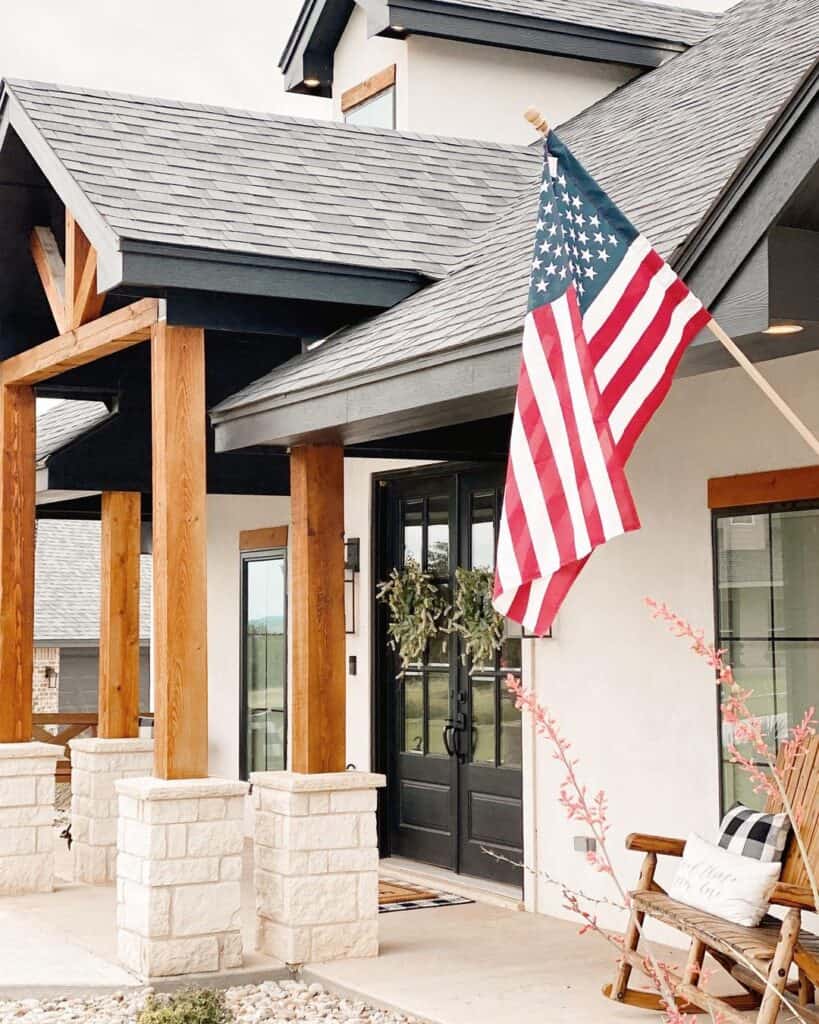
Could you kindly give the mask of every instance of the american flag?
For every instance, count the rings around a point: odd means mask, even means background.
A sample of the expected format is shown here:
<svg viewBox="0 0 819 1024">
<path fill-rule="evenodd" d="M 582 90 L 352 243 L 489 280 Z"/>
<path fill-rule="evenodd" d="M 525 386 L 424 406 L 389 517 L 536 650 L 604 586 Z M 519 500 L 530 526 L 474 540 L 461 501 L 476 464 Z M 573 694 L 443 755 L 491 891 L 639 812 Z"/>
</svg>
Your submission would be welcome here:
<svg viewBox="0 0 819 1024">
<path fill-rule="evenodd" d="M 547 633 L 563 600 L 593 549 L 611 538 L 640 527 L 624 469 L 625 463 L 642 431 L 670 388 L 673 374 L 687 345 L 710 320 L 710 314 L 584 169 L 552 131 L 547 137 L 529 296 L 497 554 L 494 607 L 535 634 Z"/>
</svg>

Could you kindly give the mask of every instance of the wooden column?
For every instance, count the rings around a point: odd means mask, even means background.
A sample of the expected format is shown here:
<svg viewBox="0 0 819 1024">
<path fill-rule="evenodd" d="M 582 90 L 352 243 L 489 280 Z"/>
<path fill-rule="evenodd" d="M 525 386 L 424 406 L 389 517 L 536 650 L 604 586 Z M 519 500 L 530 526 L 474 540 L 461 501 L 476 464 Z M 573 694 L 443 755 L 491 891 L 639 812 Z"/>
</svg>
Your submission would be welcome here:
<svg viewBox="0 0 819 1024">
<path fill-rule="evenodd" d="M 141 495 L 137 492 L 106 492 L 102 494 L 101 565 L 101 620 L 99 670 L 99 737 L 122 738 L 138 736 L 140 656 L 139 648 L 140 555 Z"/>
<path fill-rule="evenodd" d="M 290 534 L 292 653 L 291 691 L 292 737 L 292 771 L 303 773 L 340 772 L 345 770 L 346 729 L 345 724 L 346 698 L 344 597 L 344 523 L 343 448 L 339 446 L 300 446 L 291 450 L 291 530 Z"/>
<path fill-rule="evenodd" d="M 32 685 L 34 629 L 35 464 L 35 441 L 36 421 L 34 392 L 30 386 L 4 386 L 0 387 L 0 742 L 30 741 L 32 737 Z"/>
<path fill-rule="evenodd" d="M 206 626 L 206 432 L 204 331 L 198 328 L 172 327 L 161 321 L 152 328 L 151 344 L 153 487 L 154 686 L 155 698 L 155 775 L 164 779 L 203 778 L 208 775 L 208 696 Z"/>
</svg>

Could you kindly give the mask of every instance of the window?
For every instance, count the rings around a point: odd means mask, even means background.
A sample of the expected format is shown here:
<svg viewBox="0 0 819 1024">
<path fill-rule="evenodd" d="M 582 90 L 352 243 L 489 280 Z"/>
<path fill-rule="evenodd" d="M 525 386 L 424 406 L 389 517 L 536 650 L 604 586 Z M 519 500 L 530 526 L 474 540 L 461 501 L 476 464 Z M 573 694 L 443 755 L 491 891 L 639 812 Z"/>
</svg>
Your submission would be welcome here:
<svg viewBox="0 0 819 1024">
<path fill-rule="evenodd" d="M 345 123 L 366 127 L 394 129 L 396 125 L 395 86 L 395 65 L 391 65 L 358 85 L 345 91 L 341 98 L 341 110 Z"/>
<path fill-rule="evenodd" d="M 727 510 L 714 513 L 717 643 L 725 650 L 739 682 L 755 692 L 749 707 L 761 718 L 771 740 L 782 741 L 787 731 L 819 697 L 819 501 L 808 503 L 769 506 L 762 512 Z M 745 773 L 728 761 L 727 747 L 732 738 L 732 727 L 722 724 L 722 767 L 723 801 L 726 808 L 736 801 L 759 807 L 763 798 L 754 792 Z"/>
<path fill-rule="evenodd" d="M 242 598 L 242 720 L 241 770 L 246 779 L 251 771 L 283 770 L 286 766 L 286 550 L 281 548 L 275 550 L 243 552 L 241 556 Z"/>
</svg>

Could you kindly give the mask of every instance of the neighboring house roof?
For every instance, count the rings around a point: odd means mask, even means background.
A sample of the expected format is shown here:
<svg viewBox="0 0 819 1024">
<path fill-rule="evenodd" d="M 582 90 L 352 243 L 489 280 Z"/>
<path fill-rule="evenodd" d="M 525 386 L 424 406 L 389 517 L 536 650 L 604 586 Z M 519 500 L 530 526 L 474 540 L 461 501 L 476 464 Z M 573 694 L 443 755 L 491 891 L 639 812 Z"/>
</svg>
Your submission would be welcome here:
<svg viewBox="0 0 819 1024">
<path fill-rule="evenodd" d="M 109 417 L 110 413 L 104 403 L 96 401 L 72 400 L 59 403 L 37 417 L 36 440 L 36 460 L 38 467 L 43 466 L 51 455 Z"/>
<path fill-rule="evenodd" d="M 59 163 L 53 166 L 42 156 L 52 184 L 67 197 L 70 183 L 82 193 L 75 202 L 91 204 L 87 234 L 94 218 L 102 220 L 110 249 L 119 252 L 135 246 L 141 254 L 152 244 L 218 254 L 239 253 L 249 260 L 261 258 L 397 270 L 438 278 L 451 266 L 468 242 L 534 177 L 538 157 L 526 147 L 488 144 L 128 96 L 64 86 L 8 80 L 2 99 L 14 107 L 12 120 L 26 145 L 41 153 L 43 141 Z"/>
<path fill-rule="evenodd" d="M 39 646 L 84 645 L 96 646 L 100 635 L 100 521 L 40 519 L 37 524 L 35 572 L 35 641 Z M 142 556 L 140 587 L 140 639 L 146 642 L 150 636 L 150 623 L 152 567 L 150 556 Z"/>
<path fill-rule="evenodd" d="M 746 0 L 723 16 L 719 29 L 707 39 L 651 73 L 623 87 L 562 126 L 559 135 L 666 259 L 692 236 L 740 165 L 752 156 L 759 141 L 814 64 L 819 46 L 819 0 Z M 434 365 L 453 357 L 468 344 L 517 348 L 526 304 L 536 204 L 535 186 L 506 209 L 447 277 L 368 322 L 343 330 L 224 401 L 214 411 L 215 422 L 264 410 L 292 410 L 295 403 L 334 392 L 342 409 L 345 389 L 360 383 L 397 375 L 414 362 Z M 714 294 L 699 294 L 707 304 L 714 300 Z M 761 234 L 768 226 L 762 223 L 752 226 Z"/>
<path fill-rule="evenodd" d="M 656 67 L 666 59 L 711 33 L 719 15 L 646 0 L 419 0 L 357 0 L 367 14 L 369 35 L 402 36 L 420 34 L 548 54 L 630 64 L 639 67 Z M 354 0 L 305 0 L 280 60 L 287 90 L 325 96 L 332 95 L 334 53 L 354 7 Z"/>
</svg>

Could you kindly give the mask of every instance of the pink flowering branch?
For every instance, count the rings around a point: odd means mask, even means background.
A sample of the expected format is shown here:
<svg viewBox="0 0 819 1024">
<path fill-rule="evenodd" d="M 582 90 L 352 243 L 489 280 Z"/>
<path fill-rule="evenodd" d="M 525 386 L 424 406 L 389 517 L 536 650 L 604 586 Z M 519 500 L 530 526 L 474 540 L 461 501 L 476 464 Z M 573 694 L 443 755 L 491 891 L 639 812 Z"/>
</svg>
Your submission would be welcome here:
<svg viewBox="0 0 819 1024">
<path fill-rule="evenodd" d="M 781 803 L 789 818 L 808 878 L 815 906 L 819 907 L 819 886 L 805 845 L 802 827 L 803 808 L 792 804 L 787 788 L 788 777 L 805 754 L 808 742 L 816 730 L 815 707 L 808 708 L 799 724 L 790 728 L 783 744 L 782 767 L 777 766 L 777 756 L 766 735 L 762 720 L 751 712 L 748 702 L 754 691 L 743 688 L 736 680 L 731 666 L 723 659 L 726 651 L 708 644 L 704 638 L 704 631 L 694 627 L 665 604 L 647 597 L 643 600 L 654 618 L 663 621 L 675 637 L 689 640 L 692 651 L 715 671 L 717 684 L 722 688 L 721 710 L 723 721 L 733 727 L 733 740 L 727 747 L 731 762 L 736 764 L 747 774 L 755 791 Z M 751 748 L 753 758 L 739 750 L 739 743 Z"/>
<path fill-rule="evenodd" d="M 505 680 L 508 691 L 514 697 L 516 709 L 530 712 L 534 721 L 536 732 L 550 744 L 553 758 L 560 763 L 566 775 L 560 785 L 558 799 L 569 820 L 579 822 L 587 827 L 596 841 L 596 850 L 587 853 L 587 860 L 594 869 L 610 877 L 623 903 L 629 905 L 629 896 L 617 876 L 607 847 L 607 837 L 610 830 L 607 797 L 602 789 L 591 796 L 587 788 L 579 779 L 577 772 L 578 760 L 570 754 L 571 744 L 563 735 L 558 722 L 549 709 L 539 703 L 534 692 L 525 688 L 520 680 L 510 673 Z M 643 962 L 644 973 L 658 993 L 666 1009 L 665 1024 L 694 1024 L 695 1018 L 681 1013 L 673 993 L 678 979 L 673 980 L 649 950 Z M 580 895 L 559 882 L 566 908 L 582 920 L 580 934 L 594 932 L 609 943 L 617 946 L 622 956 L 622 940 L 608 932 L 600 926 L 595 915 L 582 905 Z"/>
</svg>

